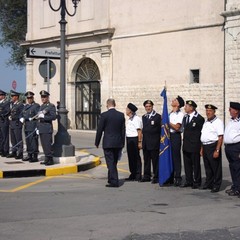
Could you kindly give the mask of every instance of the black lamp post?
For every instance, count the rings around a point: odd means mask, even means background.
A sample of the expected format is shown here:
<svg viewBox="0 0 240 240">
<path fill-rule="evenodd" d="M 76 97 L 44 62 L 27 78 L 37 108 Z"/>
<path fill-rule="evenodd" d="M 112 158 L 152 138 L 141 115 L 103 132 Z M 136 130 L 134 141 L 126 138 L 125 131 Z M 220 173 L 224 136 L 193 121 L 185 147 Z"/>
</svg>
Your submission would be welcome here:
<svg viewBox="0 0 240 240">
<path fill-rule="evenodd" d="M 75 147 L 71 143 L 71 136 L 67 133 L 68 120 L 68 116 L 67 118 L 68 111 L 66 108 L 65 102 L 66 82 L 65 77 L 66 79 L 65 70 L 65 38 L 66 26 L 67 22 L 65 19 L 66 14 L 73 17 L 76 13 L 77 6 L 80 0 L 72 0 L 74 10 L 73 14 L 70 14 L 66 6 L 66 0 L 60 0 L 60 4 L 57 9 L 53 8 L 52 3 L 51 5 L 51 0 L 49 0 L 49 4 L 50 8 L 54 11 L 61 11 L 61 20 L 59 21 L 60 25 L 61 41 L 60 45 L 61 49 L 60 62 L 60 103 L 58 111 L 59 116 L 58 121 L 58 129 L 57 133 L 54 138 L 54 142 L 53 147 L 55 157 L 60 157 L 75 156 Z"/>
</svg>

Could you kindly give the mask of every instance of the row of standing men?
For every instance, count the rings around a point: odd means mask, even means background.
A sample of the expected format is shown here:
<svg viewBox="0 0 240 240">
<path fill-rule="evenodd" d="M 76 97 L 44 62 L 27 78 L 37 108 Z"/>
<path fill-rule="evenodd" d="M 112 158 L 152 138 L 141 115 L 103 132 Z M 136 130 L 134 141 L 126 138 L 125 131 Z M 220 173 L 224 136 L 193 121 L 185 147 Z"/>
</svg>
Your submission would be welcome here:
<svg viewBox="0 0 240 240">
<path fill-rule="evenodd" d="M 7 93 L 0 89 L 0 153 L 2 157 L 21 159 L 24 161 L 34 162 L 38 162 L 39 146 L 38 141 L 38 137 L 40 137 L 41 143 L 45 157 L 44 161 L 40 164 L 53 165 L 52 139 L 53 129 L 52 121 L 57 118 L 55 105 L 49 102 L 49 93 L 44 90 L 40 91 L 42 104 L 40 105 L 34 101 L 34 93 L 30 91 L 25 93 L 27 103 L 25 104 L 19 100 L 20 93 L 12 90 L 10 91 L 11 100 L 7 100 Z M 23 137 L 22 130 L 23 128 L 27 147 L 27 156 L 23 157 Z M 9 134 L 12 147 L 10 149 L 9 138 Z"/>
<path fill-rule="evenodd" d="M 206 114 L 206 120 L 196 111 L 197 105 L 192 99 L 185 102 L 181 96 L 178 96 L 171 101 L 172 110 L 169 115 L 170 123 L 170 137 L 174 170 L 172 175 L 166 183 L 181 187 L 187 187 L 203 189 L 209 189 L 212 193 L 219 192 L 222 182 L 222 144 L 224 141 L 226 156 L 229 162 L 229 167 L 232 180 L 232 187 L 225 191 L 231 196 L 239 196 L 240 192 L 240 109 L 240 103 L 236 102 L 230 102 L 229 110 L 231 118 L 224 131 L 224 127 L 223 123 L 216 115 L 217 107 L 211 104 L 205 104 Z M 126 112 L 128 119 L 125 127 L 124 114 L 115 109 L 116 104 L 114 99 L 107 99 L 107 111 L 101 114 L 95 140 L 96 147 L 99 147 L 100 141 L 103 134 L 103 148 L 108 169 L 108 182 L 107 187 L 119 187 L 119 182 L 117 168 L 117 163 L 126 139 L 126 144 L 130 174 L 126 181 L 133 181 L 158 183 L 159 165 L 159 150 L 161 126 L 161 115 L 156 112 L 153 108 L 154 104 L 150 99 L 143 102 L 146 112 L 141 118 L 136 113 L 138 109 L 134 104 L 130 103 L 127 105 Z M 202 178 L 200 160 L 201 155 L 203 158 L 206 177 L 204 184 L 202 186 Z M 183 183 L 181 173 L 182 169 L 181 150 L 183 154 L 185 180 Z M 142 163 L 139 150 L 143 149 L 144 169 L 142 176 Z M 185 114 L 180 110 L 184 106 Z M 151 174 L 151 164 L 153 175 Z"/>
</svg>

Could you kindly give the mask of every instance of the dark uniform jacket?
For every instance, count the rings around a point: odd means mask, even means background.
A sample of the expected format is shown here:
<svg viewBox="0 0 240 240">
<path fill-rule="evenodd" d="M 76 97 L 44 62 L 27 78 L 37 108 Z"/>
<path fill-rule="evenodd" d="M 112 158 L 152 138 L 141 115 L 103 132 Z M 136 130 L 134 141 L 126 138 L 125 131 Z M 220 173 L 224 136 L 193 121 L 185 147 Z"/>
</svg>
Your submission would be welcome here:
<svg viewBox="0 0 240 240">
<path fill-rule="evenodd" d="M 201 144 L 200 138 L 201 136 L 201 132 L 204 122 L 204 118 L 197 112 L 195 112 L 194 116 L 188 124 L 186 123 L 187 119 L 187 114 L 184 116 L 183 121 L 184 132 L 183 133 L 183 151 L 190 152 L 200 152 Z"/>
<path fill-rule="evenodd" d="M 142 142 L 142 148 L 148 150 L 155 150 L 159 149 L 160 145 L 161 124 L 161 115 L 155 112 L 154 113 L 154 114 L 149 117 L 148 114 L 143 115 L 142 118 L 143 127 L 142 130 L 143 137 Z"/>
<path fill-rule="evenodd" d="M 19 102 L 13 103 L 11 103 L 10 106 L 10 128 L 13 129 L 22 128 L 22 123 L 19 121 L 21 112 L 22 112 L 24 106 L 23 103 L 22 103 L 18 101 Z"/>
<path fill-rule="evenodd" d="M 29 118 L 34 118 L 32 117 L 36 116 L 39 111 L 40 105 L 37 103 L 33 102 L 32 104 L 26 104 L 23 109 L 22 114 L 21 112 L 20 118 L 24 118 L 25 131 L 34 131 L 36 129 L 37 125 L 37 118 L 33 119 L 30 122 Z"/>
<path fill-rule="evenodd" d="M 55 105 L 49 102 L 50 103 L 42 104 L 40 107 L 39 111 L 43 111 L 44 115 L 44 118 L 40 118 L 38 119 L 37 128 L 38 129 L 40 134 L 43 133 L 53 133 L 53 128 L 52 121 L 56 119 L 56 109 Z"/>
<path fill-rule="evenodd" d="M 0 103 L 0 127 L 8 126 L 9 125 L 9 121 L 8 117 L 10 113 L 10 102 L 8 100 L 4 99 L 3 102 Z"/>
<path fill-rule="evenodd" d="M 112 108 L 107 111 L 101 114 L 97 130 L 95 141 L 95 145 L 98 147 L 103 133 L 104 131 L 103 143 L 102 145 L 104 150 L 104 148 L 122 148 L 124 147 L 125 139 L 125 121 L 124 114 L 120 112 L 113 108 Z"/>
</svg>

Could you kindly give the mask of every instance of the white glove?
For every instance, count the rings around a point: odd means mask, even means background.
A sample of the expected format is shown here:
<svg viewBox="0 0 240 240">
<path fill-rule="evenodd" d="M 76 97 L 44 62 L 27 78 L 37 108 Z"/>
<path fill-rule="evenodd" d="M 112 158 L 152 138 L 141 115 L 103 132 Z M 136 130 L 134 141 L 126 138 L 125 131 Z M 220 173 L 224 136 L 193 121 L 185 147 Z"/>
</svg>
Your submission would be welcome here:
<svg viewBox="0 0 240 240">
<path fill-rule="evenodd" d="M 38 118 L 44 118 L 44 114 L 42 112 L 38 114 Z"/>
<path fill-rule="evenodd" d="M 32 121 L 32 118 L 29 118 L 29 121 Z"/>
<path fill-rule="evenodd" d="M 36 134 L 39 135 L 39 130 L 36 130 Z"/>
<path fill-rule="evenodd" d="M 23 117 L 22 118 L 21 117 L 19 121 L 22 123 L 24 123 L 24 121 L 25 121 Z"/>
<path fill-rule="evenodd" d="M 10 115 L 8 118 L 11 122 L 12 118 Z"/>
</svg>

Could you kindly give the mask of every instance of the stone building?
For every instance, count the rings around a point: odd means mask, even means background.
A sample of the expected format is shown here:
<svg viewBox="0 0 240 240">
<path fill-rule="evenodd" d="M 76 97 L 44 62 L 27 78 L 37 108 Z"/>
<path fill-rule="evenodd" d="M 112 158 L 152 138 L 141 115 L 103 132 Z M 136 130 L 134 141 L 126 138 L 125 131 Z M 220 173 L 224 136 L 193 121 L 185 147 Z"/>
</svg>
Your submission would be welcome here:
<svg viewBox="0 0 240 240">
<path fill-rule="evenodd" d="M 160 93 L 166 84 L 169 103 L 174 96 L 181 95 L 185 100 L 192 99 L 197 102 L 199 112 L 205 116 L 204 105 L 209 102 L 219 107 L 218 114 L 222 119 L 228 118 L 228 107 L 229 101 L 239 101 L 240 61 L 240 5 L 237 0 L 186 0 L 182 1 L 174 0 L 163 1 L 157 0 L 81 0 L 77 9 L 77 14 L 73 17 L 66 17 L 67 22 L 66 29 L 66 104 L 69 114 L 70 128 L 95 130 L 100 112 L 105 110 L 105 103 L 107 98 L 112 97 L 116 99 L 118 109 L 124 112 L 128 101 L 136 104 L 139 108 L 138 114 L 144 114 L 143 101 L 147 99 L 153 100 L 156 110 L 161 113 L 162 109 L 162 100 Z M 36 1 L 28 0 L 28 28 L 25 45 L 31 47 L 53 49 L 60 49 L 60 13 L 51 10 L 47 0 L 40 0 Z M 39 67 L 44 59 L 27 58 L 27 90 L 31 90 L 37 93 L 41 90 L 49 88 L 52 102 L 56 103 L 59 99 L 60 65 L 60 60 L 51 60 L 56 68 L 56 73 L 50 80 L 49 86 L 46 82 L 46 79 L 39 74 Z M 69 12 L 73 11 L 72 1 L 66 1 Z M 52 0 L 52 5 L 57 8 L 60 0 Z"/>
</svg>

